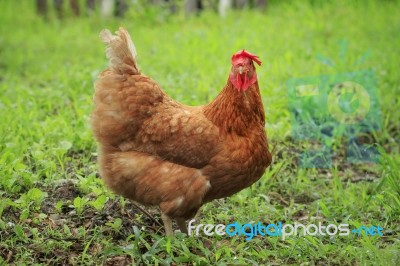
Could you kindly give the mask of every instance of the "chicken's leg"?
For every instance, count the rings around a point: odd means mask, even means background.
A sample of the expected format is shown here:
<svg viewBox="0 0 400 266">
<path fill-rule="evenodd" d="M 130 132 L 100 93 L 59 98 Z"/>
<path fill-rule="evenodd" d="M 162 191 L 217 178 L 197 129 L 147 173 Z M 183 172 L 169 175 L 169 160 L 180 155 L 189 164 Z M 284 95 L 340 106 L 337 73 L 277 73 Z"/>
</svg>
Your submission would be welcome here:
<svg viewBox="0 0 400 266">
<path fill-rule="evenodd" d="M 163 220 L 166 236 L 173 236 L 172 223 L 172 222 L 171 218 L 166 215 L 163 212 L 161 215 L 162 220 Z"/>
<path fill-rule="evenodd" d="M 186 226 L 186 222 L 184 218 L 176 218 L 177 222 L 179 228 L 182 233 L 188 234 L 187 228 Z"/>
</svg>

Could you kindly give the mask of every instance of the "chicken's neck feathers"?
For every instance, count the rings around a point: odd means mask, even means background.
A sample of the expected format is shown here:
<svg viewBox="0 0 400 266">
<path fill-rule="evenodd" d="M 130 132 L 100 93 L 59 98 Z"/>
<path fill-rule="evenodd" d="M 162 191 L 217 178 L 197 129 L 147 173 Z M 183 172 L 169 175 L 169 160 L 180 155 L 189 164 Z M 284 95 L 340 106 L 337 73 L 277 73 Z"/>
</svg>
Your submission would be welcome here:
<svg viewBox="0 0 400 266">
<path fill-rule="evenodd" d="M 256 125 L 265 125 L 265 119 L 264 110 L 258 85 L 258 82 L 252 85 L 247 91 L 241 92 L 234 88 L 231 82 L 229 80 L 226 86 L 216 98 L 209 104 L 204 107 L 204 114 L 209 119 L 217 126 L 227 132 L 235 132 L 242 135 L 249 131 L 249 127 Z"/>
</svg>

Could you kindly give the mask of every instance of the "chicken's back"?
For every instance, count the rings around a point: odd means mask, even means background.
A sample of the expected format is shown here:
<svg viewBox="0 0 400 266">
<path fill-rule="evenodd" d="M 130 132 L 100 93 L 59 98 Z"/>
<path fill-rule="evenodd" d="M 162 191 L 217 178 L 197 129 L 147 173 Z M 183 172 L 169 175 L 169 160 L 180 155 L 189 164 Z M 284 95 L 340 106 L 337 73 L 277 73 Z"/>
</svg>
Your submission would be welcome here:
<svg viewBox="0 0 400 266">
<path fill-rule="evenodd" d="M 218 130 L 202 115 L 201 108 L 193 108 L 178 104 L 167 96 L 153 80 L 139 73 L 132 75 L 116 72 L 110 69 L 102 73 L 95 84 L 94 107 L 91 117 L 91 121 L 94 135 L 99 144 L 98 157 L 100 174 L 107 186 L 120 195 L 146 205 L 159 205 L 163 212 L 172 217 L 192 217 L 201 205 L 204 196 L 210 187 L 210 182 L 207 177 L 203 175 L 200 168 L 205 165 L 217 150 Z"/>
<path fill-rule="evenodd" d="M 165 95 L 154 81 L 143 75 L 127 75 L 116 73 L 110 70 L 106 70 L 101 74 L 99 79 L 95 82 L 94 107 L 91 118 L 93 132 L 97 140 L 101 143 L 117 147 L 127 139 L 131 138 L 132 135 L 136 135 L 144 121 L 153 115 L 159 105 L 163 102 Z"/>
<path fill-rule="evenodd" d="M 100 174 L 107 186 L 117 193 L 146 205 L 159 205 L 164 214 L 174 217 L 191 217 L 198 210 L 206 193 L 210 187 L 210 183 L 207 177 L 202 174 L 201 170 L 218 151 L 218 128 L 205 117 L 201 107 L 191 107 L 180 104 L 168 97 L 155 81 L 141 73 L 137 67 L 134 45 L 130 43 L 130 37 L 126 31 L 120 30 L 115 37 L 108 32 L 103 32 L 102 36 L 108 45 L 107 54 L 110 61 L 110 67 L 101 73 L 95 83 L 94 104 L 94 109 L 91 116 L 91 122 L 94 135 L 99 144 L 98 157 Z"/>
</svg>

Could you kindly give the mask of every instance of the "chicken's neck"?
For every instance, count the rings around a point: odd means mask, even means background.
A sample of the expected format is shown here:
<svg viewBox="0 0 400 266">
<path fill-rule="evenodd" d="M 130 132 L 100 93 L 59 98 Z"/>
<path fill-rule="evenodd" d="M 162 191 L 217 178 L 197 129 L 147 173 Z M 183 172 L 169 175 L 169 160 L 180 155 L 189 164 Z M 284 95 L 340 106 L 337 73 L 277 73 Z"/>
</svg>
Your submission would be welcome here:
<svg viewBox="0 0 400 266">
<path fill-rule="evenodd" d="M 245 135 L 249 131 L 248 129 L 257 124 L 265 125 L 265 118 L 264 111 L 259 89 L 257 82 L 244 92 L 240 92 L 233 87 L 232 83 L 228 79 L 228 83 L 218 96 L 209 104 L 204 107 L 205 116 L 221 129 L 228 133 L 235 132 L 239 135 Z"/>
</svg>

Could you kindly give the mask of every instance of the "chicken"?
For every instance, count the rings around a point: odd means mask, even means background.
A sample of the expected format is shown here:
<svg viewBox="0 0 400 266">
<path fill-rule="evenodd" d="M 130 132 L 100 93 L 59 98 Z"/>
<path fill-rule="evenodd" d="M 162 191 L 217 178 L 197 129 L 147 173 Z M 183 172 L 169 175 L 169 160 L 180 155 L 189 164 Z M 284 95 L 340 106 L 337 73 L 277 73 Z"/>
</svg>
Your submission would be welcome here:
<svg viewBox="0 0 400 266">
<path fill-rule="evenodd" d="M 181 231 L 187 233 L 186 220 L 192 218 L 203 204 L 215 199 L 231 196 L 259 180 L 272 160 L 268 147 L 265 129 L 265 116 L 260 94 L 254 62 L 261 66 L 259 58 L 243 49 L 232 56 L 232 65 L 226 85 L 217 97 L 207 105 L 194 107 L 181 104 L 170 98 L 155 81 L 141 73 L 136 62 L 137 55 L 135 47 L 127 31 L 121 27 L 114 36 L 107 30 L 103 30 L 100 35 L 102 39 L 107 45 L 106 53 L 109 60 L 109 67 L 101 73 L 95 83 L 94 108 L 91 117 L 92 128 L 99 147 L 98 156 L 99 172 L 106 185 L 116 193 L 142 204 L 159 206 L 167 235 L 173 235 L 171 219 L 175 219 Z"/>
</svg>

